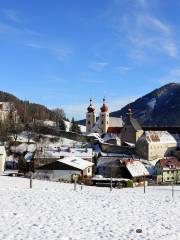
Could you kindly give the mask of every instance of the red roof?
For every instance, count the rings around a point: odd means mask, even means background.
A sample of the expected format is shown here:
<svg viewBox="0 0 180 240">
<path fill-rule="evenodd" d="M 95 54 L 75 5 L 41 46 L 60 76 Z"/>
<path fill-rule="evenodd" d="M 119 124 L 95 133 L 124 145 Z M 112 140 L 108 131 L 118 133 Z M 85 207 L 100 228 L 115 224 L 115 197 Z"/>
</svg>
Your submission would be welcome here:
<svg viewBox="0 0 180 240">
<path fill-rule="evenodd" d="M 108 128 L 107 132 L 110 133 L 120 133 L 122 128 L 123 127 L 108 127 Z"/>
<path fill-rule="evenodd" d="M 166 168 L 173 169 L 180 168 L 180 161 L 178 161 L 176 157 L 169 157 L 165 159 L 160 159 L 159 162 L 162 167 L 162 168 Z"/>
</svg>

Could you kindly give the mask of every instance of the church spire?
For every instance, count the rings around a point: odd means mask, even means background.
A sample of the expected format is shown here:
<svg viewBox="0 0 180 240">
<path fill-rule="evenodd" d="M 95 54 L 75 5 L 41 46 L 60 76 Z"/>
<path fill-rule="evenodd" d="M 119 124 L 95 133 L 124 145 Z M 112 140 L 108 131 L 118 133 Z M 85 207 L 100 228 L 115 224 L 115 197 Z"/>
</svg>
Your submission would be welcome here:
<svg viewBox="0 0 180 240">
<path fill-rule="evenodd" d="M 101 112 L 108 112 L 108 106 L 106 104 L 106 100 L 104 96 L 103 100 L 103 104 L 101 108 L 100 107 Z"/>
</svg>

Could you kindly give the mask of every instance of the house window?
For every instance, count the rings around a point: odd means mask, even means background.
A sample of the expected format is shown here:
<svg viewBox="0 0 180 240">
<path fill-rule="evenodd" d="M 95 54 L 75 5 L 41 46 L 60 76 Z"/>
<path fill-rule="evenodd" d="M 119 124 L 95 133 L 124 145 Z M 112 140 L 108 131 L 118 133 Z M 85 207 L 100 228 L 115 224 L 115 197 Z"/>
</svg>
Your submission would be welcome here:
<svg viewBox="0 0 180 240">
<path fill-rule="evenodd" d="M 90 173 L 90 168 L 88 168 L 88 173 Z"/>
<path fill-rule="evenodd" d="M 101 123 L 102 124 L 104 124 L 103 120 Z"/>
<path fill-rule="evenodd" d="M 88 121 L 89 126 L 90 125 L 90 121 Z"/>
</svg>

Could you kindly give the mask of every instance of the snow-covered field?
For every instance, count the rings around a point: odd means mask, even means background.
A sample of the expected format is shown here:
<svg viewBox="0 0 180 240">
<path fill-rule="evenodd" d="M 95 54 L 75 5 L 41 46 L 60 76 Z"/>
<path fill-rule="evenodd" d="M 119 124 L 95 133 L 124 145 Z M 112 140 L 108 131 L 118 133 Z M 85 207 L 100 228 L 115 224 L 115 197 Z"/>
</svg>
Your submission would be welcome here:
<svg viewBox="0 0 180 240">
<path fill-rule="evenodd" d="M 33 180 L 33 189 L 29 189 L 29 179 L 0 176 L 0 198 L 1 202 L 0 227 L 0 239 L 7 240 L 38 240 L 52 240 L 56 239 L 65 240 L 79 240 L 83 239 L 94 240 L 102 239 L 106 240 L 110 239 L 117 240 L 135 240 L 140 239 L 153 240 L 157 239 L 166 240 L 180 240 L 180 187 L 175 186 L 174 200 L 172 199 L 171 192 L 171 187 L 148 187 L 145 195 L 142 188 L 126 189 L 113 189 L 112 193 L 108 188 L 103 188 L 83 186 L 82 192 L 79 185 L 77 191 L 73 191 L 73 184 L 67 184 L 44 181 Z M 135 233 L 138 228 L 142 229 L 142 233 Z"/>
</svg>

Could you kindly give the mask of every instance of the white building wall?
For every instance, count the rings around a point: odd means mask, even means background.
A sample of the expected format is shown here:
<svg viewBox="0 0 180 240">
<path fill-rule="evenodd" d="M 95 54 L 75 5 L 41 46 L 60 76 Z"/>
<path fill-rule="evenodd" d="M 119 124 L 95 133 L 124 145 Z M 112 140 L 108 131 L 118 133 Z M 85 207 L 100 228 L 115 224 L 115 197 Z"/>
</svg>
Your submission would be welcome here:
<svg viewBox="0 0 180 240">
<path fill-rule="evenodd" d="M 86 132 L 89 133 L 91 132 L 91 130 L 95 124 L 96 122 L 96 117 L 95 112 L 91 112 L 90 114 L 89 111 L 86 115 Z"/>
<path fill-rule="evenodd" d="M 5 168 L 6 154 L 5 147 L 4 146 L 0 146 L 0 172 L 4 172 Z"/>
<path fill-rule="evenodd" d="M 35 177 L 38 178 L 48 178 L 48 179 L 56 181 L 60 179 L 62 180 L 71 181 L 71 176 L 74 174 L 81 174 L 81 171 L 79 170 L 46 170 L 38 169 L 40 170 L 36 170 Z"/>
<path fill-rule="evenodd" d="M 109 125 L 109 113 L 107 112 L 100 112 L 99 121 L 99 127 L 102 131 L 102 133 L 107 133 L 107 132 Z"/>
</svg>

